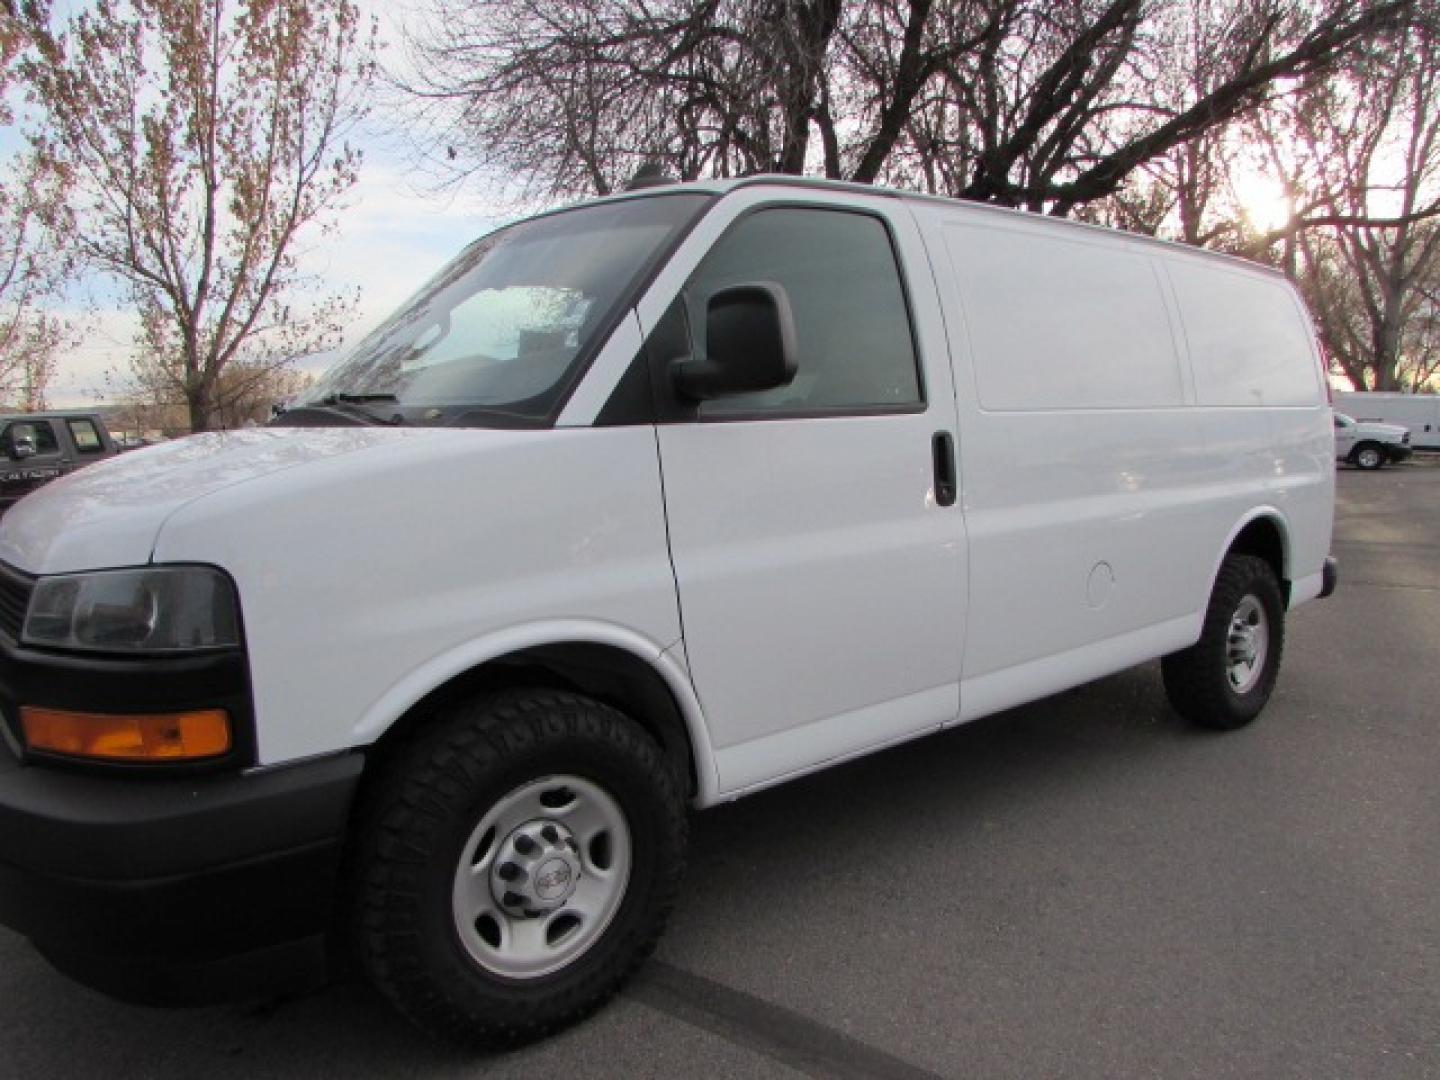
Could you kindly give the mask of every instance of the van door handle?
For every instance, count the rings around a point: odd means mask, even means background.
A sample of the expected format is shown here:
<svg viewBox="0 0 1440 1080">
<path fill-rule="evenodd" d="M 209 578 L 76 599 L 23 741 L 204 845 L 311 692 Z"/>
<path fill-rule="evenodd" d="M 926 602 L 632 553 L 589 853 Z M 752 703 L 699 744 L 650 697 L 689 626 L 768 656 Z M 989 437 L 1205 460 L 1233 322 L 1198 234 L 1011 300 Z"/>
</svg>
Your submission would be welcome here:
<svg viewBox="0 0 1440 1080">
<path fill-rule="evenodd" d="M 935 498 L 938 505 L 944 507 L 953 506 L 957 495 L 956 468 L 953 437 L 949 432 L 941 431 L 934 434 L 932 441 Z"/>
</svg>

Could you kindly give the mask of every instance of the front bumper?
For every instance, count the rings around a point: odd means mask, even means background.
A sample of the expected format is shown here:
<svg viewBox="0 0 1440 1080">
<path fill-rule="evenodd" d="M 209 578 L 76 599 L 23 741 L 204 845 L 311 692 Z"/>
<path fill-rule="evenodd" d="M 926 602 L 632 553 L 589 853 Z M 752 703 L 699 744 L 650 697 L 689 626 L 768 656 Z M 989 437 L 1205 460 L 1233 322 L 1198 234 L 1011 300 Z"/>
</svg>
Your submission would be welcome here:
<svg viewBox="0 0 1440 1080">
<path fill-rule="evenodd" d="M 0 627 L 0 886 L 0 922 L 28 937 L 61 970 L 92 987 L 124 999 L 155 1004 L 192 1004 L 296 989 L 321 979 L 347 821 L 364 759 L 361 753 L 344 753 L 288 767 L 256 768 L 248 667 L 242 651 L 156 659 L 77 656 L 21 647 Z M 230 714 L 236 745 L 225 758 L 178 769 L 124 764 L 84 766 L 23 751 L 17 713 L 23 704 L 96 712 L 164 712 L 223 706 Z"/>
<path fill-rule="evenodd" d="M 22 764 L 8 748 L 0 748 L 0 922 L 30 938 L 55 966 L 88 985 L 123 999 L 154 1004 L 195 1004 L 310 986 L 324 977 L 325 937 L 330 925 L 346 821 L 364 761 L 361 754 L 343 754 L 288 768 L 170 780 L 70 773 Z"/>
</svg>

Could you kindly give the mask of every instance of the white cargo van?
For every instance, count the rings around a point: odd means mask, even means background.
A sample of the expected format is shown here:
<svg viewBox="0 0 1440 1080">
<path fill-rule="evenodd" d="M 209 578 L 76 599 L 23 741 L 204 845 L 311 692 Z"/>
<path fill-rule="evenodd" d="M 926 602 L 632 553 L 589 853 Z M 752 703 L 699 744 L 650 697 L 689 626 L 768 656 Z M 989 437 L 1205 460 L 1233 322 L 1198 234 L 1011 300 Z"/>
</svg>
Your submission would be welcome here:
<svg viewBox="0 0 1440 1080">
<path fill-rule="evenodd" d="M 655 942 L 681 876 L 688 812 L 1159 657 L 1174 708 L 1196 724 L 1229 729 L 1252 721 L 1276 686 L 1287 611 L 1332 589 L 1333 433 L 1318 354 L 1303 306 L 1281 276 L 1245 263 L 1072 223 L 862 187 L 760 178 L 654 189 L 538 216 L 475 242 L 269 428 L 189 438 L 99 464 L 21 501 L 0 525 L 0 919 L 27 935 L 60 968 L 113 994 L 150 1001 L 213 999 L 317 973 L 333 944 L 351 951 L 398 1008 L 435 1032 L 488 1044 L 528 1038 L 580 1016 L 612 993 Z"/>
<path fill-rule="evenodd" d="M 1336 392 L 1336 405 L 1361 422 L 1376 422 L 1404 427 L 1409 430 L 1411 448 L 1425 450 L 1440 450 L 1440 394 L 1416 394 L 1371 391 L 1353 392 Z"/>
</svg>

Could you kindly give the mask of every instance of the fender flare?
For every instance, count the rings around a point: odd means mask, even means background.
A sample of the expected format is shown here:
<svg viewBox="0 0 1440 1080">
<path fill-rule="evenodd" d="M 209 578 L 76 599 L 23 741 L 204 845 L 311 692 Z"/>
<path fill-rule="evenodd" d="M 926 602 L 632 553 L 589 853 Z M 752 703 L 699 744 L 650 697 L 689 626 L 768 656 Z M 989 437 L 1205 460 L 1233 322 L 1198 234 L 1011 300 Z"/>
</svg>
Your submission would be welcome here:
<svg viewBox="0 0 1440 1080">
<path fill-rule="evenodd" d="M 691 681 L 673 646 L 665 647 L 626 627 L 600 621 L 578 620 L 547 620 L 508 628 L 455 646 L 433 657 L 398 680 L 367 708 L 350 732 L 356 745 L 369 745 L 381 737 L 404 714 L 427 695 L 473 669 L 513 653 L 543 646 L 586 644 L 604 645 L 626 651 L 650 666 L 663 679 L 683 717 L 693 754 L 697 787 L 696 802 L 703 806 L 714 802 L 718 796 L 718 770 L 703 713 Z"/>
<path fill-rule="evenodd" d="M 1222 564 L 1240 534 L 1257 520 L 1268 519 L 1275 525 L 1280 536 L 1282 568 L 1282 579 L 1289 580 L 1293 559 L 1290 525 L 1284 513 L 1274 505 L 1264 504 L 1250 508 L 1230 530 L 1214 561 L 1209 581 L 1212 590 Z M 1208 592 L 1205 601 L 1208 605 Z"/>
</svg>

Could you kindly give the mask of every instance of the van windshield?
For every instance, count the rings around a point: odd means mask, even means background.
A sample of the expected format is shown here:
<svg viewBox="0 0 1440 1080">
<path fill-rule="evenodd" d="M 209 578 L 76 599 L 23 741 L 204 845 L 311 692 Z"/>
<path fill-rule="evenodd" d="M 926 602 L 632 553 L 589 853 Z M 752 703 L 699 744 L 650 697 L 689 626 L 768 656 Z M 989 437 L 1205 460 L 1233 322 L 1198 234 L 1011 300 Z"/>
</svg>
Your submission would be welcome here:
<svg viewBox="0 0 1440 1080">
<path fill-rule="evenodd" d="M 618 312 L 634 300 L 631 293 L 680 232 L 710 202 L 710 196 L 688 193 L 626 200 L 559 212 L 506 227 L 472 244 L 395 313 L 324 374 L 277 422 L 281 424 L 312 422 L 314 413 L 352 416 L 352 421 L 461 426 L 539 426 L 550 421 Z"/>
</svg>

